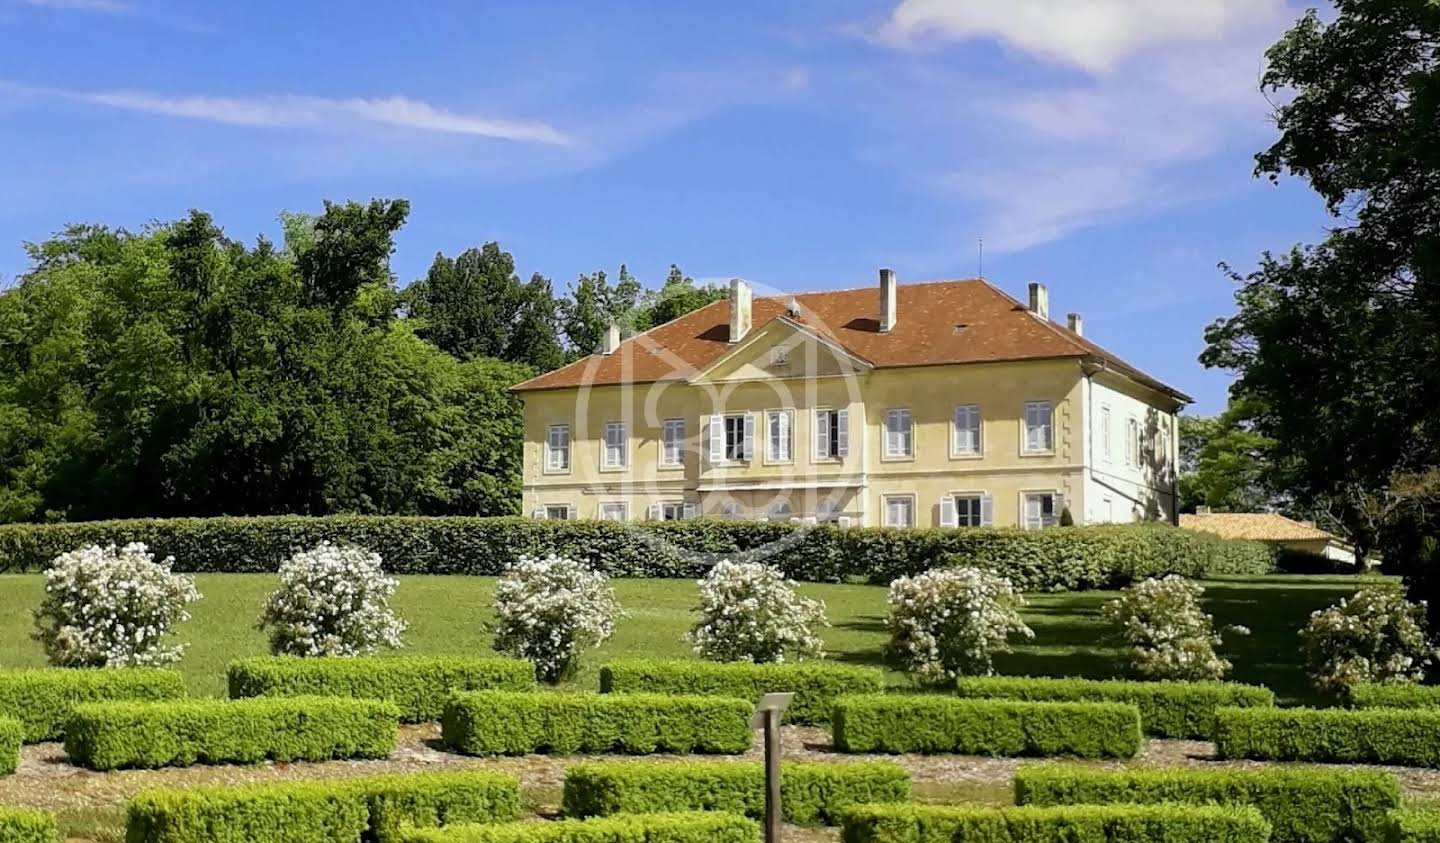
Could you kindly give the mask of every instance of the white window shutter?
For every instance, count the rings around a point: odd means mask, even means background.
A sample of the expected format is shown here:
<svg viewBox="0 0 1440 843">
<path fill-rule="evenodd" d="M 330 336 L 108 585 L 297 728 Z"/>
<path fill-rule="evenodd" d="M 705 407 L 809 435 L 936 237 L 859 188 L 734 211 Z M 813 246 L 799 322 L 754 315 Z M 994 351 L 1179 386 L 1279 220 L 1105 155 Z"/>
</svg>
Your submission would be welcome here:
<svg viewBox="0 0 1440 843">
<path fill-rule="evenodd" d="M 724 462 L 724 421 L 721 415 L 710 415 L 709 429 L 710 449 L 710 462 L 715 463 Z"/>
<path fill-rule="evenodd" d="M 755 456 L 755 447 L 754 443 L 755 435 L 755 413 L 746 413 L 744 417 L 743 428 L 743 460 L 753 460 Z"/>
<path fill-rule="evenodd" d="M 533 518 L 543 520 L 546 518 L 546 509 L 543 507 L 537 507 L 532 513 Z"/>
<path fill-rule="evenodd" d="M 838 456 L 844 458 L 848 456 L 849 433 L 848 418 L 848 409 L 842 409 L 837 411 L 838 443 Z"/>
<path fill-rule="evenodd" d="M 826 450 L 828 439 L 828 431 L 826 423 L 827 413 L 821 410 L 814 410 L 814 417 L 813 456 L 818 459 L 827 456 Z"/>
<path fill-rule="evenodd" d="M 688 519 L 696 517 L 696 505 L 692 503 L 685 503 L 683 509 L 683 517 Z"/>
<path fill-rule="evenodd" d="M 1053 497 L 1053 523 L 1058 526 L 1066 505 L 1064 493 L 1056 492 Z"/>
<path fill-rule="evenodd" d="M 958 527 L 958 517 L 955 497 L 946 495 L 941 497 L 940 502 L 940 526 L 945 527 Z"/>
<path fill-rule="evenodd" d="M 660 520 L 662 516 L 662 509 L 660 504 L 656 503 L 654 504 L 650 504 L 647 510 L 647 516 L 649 520 L 656 521 Z"/>
<path fill-rule="evenodd" d="M 991 495 L 986 495 L 981 497 L 981 526 L 994 526 L 994 501 Z"/>
</svg>

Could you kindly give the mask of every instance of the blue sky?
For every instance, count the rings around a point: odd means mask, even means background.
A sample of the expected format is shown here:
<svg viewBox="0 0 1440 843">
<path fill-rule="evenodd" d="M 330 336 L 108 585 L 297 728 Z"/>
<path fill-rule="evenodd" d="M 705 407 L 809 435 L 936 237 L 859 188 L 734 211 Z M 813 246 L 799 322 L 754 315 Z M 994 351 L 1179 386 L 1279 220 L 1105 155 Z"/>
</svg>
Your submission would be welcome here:
<svg viewBox="0 0 1440 843">
<path fill-rule="evenodd" d="M 1257 89 L 1263 51 L 1302 10 L 1282 0 L 808 0 L 714 4 L 617 2 L 209 3 L 162 0 L 0 0 L 0 285 L 26 268 L 22 245 L 79 220 L 134 227 L 205 208 L 235 237 L 278 236 L 277 211 L 318 209 L 323 199 L 409 198 L 414 206 L 393 263 L 402 283 L 422 274 L 434 255 L 498 239 L 525 273 L 541 271 L 563 288 L 581 272 L 627 263 L 640 278 L 657 284 L 672 261 L 697 278 L 745 277 L 778 290 L 809 290 L 870 284 L 880 266 L 894 266 L 903 281 L 975 275 L 978 238 L 985 238 L 984 275 L 1019 296 L 1030 279 L 1050 285 L 1052 313 L 1081 310 L 1089 337 L 1197 397 L 1202 413 L 1221 408 L 1229 376 L 1198 366 L 1204 325 L 1232 310 L 1232 284 L 1215 268 L 1221 260 L 1249 269 L 1262 251 L 1320 238 L 1327 218 L 1304 185 L 1254 180 L 1252 156 L 1274 137 L 1269 104 Z"/>
</svg>

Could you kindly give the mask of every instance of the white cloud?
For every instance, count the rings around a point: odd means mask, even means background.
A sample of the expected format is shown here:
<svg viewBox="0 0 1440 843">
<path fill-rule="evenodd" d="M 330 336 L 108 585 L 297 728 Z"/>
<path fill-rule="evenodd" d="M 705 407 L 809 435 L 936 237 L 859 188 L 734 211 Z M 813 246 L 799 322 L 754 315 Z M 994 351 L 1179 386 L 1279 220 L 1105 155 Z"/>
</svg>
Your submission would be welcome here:
<svg viewBox="0 0 1440 843">
<path fill-rule="evenodd" d="M 134 11 L 134 7 L 128 3 L 117 0 L 21 0 L 27 5 L 34 7 L 62 10 L 95 12 L 113 14 L 126 14 Z"/>
<path fill-rule="evenodd" d="M 882 41 L 902 47 L 928 42 L 993 38 L 1011 48 L 1053 62 L 1075 66 L 1094 73 L 1112 70 L 1118 62 L 1144 48 L 1167 43 L 1217 40 L 1238 27 L 1267 19 L 1284 6 L 1284 0 L 902 0 L 878 33 Z"/>
</svg>

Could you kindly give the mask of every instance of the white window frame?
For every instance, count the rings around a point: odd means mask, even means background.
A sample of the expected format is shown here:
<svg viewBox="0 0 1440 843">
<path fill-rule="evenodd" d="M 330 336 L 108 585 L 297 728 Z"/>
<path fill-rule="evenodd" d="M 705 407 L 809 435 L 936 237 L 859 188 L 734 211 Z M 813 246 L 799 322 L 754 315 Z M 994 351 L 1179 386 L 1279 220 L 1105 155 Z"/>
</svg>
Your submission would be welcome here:
<svg viewBox="0 0 1440 843">
<path fill-rule="evenodd" d="M 787 521 L 793 517 L 795 513 L 790 499 L 782 499 L 770 502 L 766 507 L 766 516 L 768 520 L 783 520 Z"/>
<path fill-rule="evenodd" d="M 605 422 L 601 452 L 601 470 L 624 470 L 629 466 L 628 456 L 629 452 L 628 443 L 628 425 L 624 422 Z M 612 459 L 612 453 L 616 455 L 616 459 Z M 614 435 L 618 430 L 618 438 Z"/>
<path fill-rule="evenodd" d="M 712 464 L 738 464 L 750 462 L 754 459 L 755 413 L 742 413 L 716 414 L 711 416 L 710 447 Z M 732 422 L 738 427 L 738 449 L 732 449 L 730 435 Z"/>
<path fill-rule="evenodd" d="M 597 510 L 599 520 L 604 521 L 623 522 L 628 521 L 628 503 L 623 501 L 606 501 L 600 503 Z M 606 510 L 618 510 L 615 517 L 611 517 Z"/>
<path fill-rule="evenodd" d="M 794 415 L 792 410 L 784 409 L 775 409 L 765 411 L 765 463 L 777 465 L 790 464 L 794 463 Z M 777 448 L 776 429 L 777 421 L 784 435 L 779 442 L 784 448 Z"/>
<path fill-rule="evenodd" d="M 814 411 L 815 423 L 812 428 L 814 438 L 812 450 L 813 458 L 818 462 L 835 462 L 842 461 L 848 457 L 849 432 L 848 409 L 842 408 L 818 408 Z M 833 454 L 830 447 L 832 429 L 834 433 L 835 447 Z"/>
<path fill-rule="evenodd" d="M 575 509 L 573 505 L 568 503 L 562 503 L 558 504 L 543 504 L 542 508 L 544 512 L 543 520 L 573 520 L 575 516 Z M 552 511 L 563 511 L 563 517 L 552 517 Z"/>
<path fill-rule="evenodd" d="M 555 424 L 548 427 L 545 448 L 544 473 L 551 474 L 568 474 L 571 470 L 571 437 L 569 424 Z M 563 438 L 563 446 L 556 446 L 557 434 L 561 434 Z M 561 458 L 562 465 L 555 465 L 557 453 Z"/>
<path fill-rule="evenodd" d="M 659 515 L 658 520 L 665 521 L 681 520 L 694 517 L 694 506 L 683 501 L 664 501 L 657 504 Z"/>
<path fill-rule="evenodd" d="M 1126 424 L 1126 430 L 1125 457 L 1127 466 L 1140 467 L 1142 450 L 1141 446 L 1139 422 L 1135 416 L 1128 416 Z"/>
<path fill-rule="evenodd" d="M 985 526 L 986 495 L 978 492 L 965 492 L 952 495 L 956 513 L 955 527 L 976 527 Z M 962 501 L 965 505 L 965 511 L 962 517 Z"/>
<path fill-rule="evenodd" d="M 685 459 L 686 421 L 682 418 L 670 418 L 663 421 L 659 464 L 660 468 L 684 468 Z"/>
<path fill-rule="evenodd" d="M 914 458 L 914 427 L 913 416 L 909 408 L 887 408 L 885 414 L 883 459 L 892 460 L 909 460 Z M 903 422 L 903 429 L 898 429 L 897 422 Z"/>
<path fill-rule="evenodd" d="M 1026 401 L 1022 409 L 1021 428 L 1021 454 L 1026 455 L 1051 455 L 1055 453 L 1056 434 L 1055 429 L 1055 411 L 1054 404 L 1049 401 Z M 1043 409 L 1047 419 L 1043 429 L 1048 429 L 1048 442 L 1045 447 L 1032 447 L 1031 442 L 1032 423 L 1031 419 L 1032 411 L 1037 411 Z"/>
<path fill-rule="evenodd" d="M 980 405 L 976 404 L 956 405 L 952 413 L 951 436 L 951 458 L 974 458 L 983 457 L 984 446 L 983 421 Z M 973 432 L 973 448 L 962 447 L 962 431 L 968 433 Z M 966 426 L 962 428 L 962 416 L 967 420 Z"/>
<path fill-rule="evenodd" d="M 1102 458 L 1107 463 L 1112 461 L 1113 446 L 1112 441 L 1112 411 L 1108 405 L 1102 405 L 1100 413 L 1100 437 L 1102 445 Z"/>
<path fill-rule="evenodd" d="M 739 520 L 745 518 L 745 510 L 744 506 L 732 498 L 723 502 L 720 508 L 719 513 L 720 517 L 733 520 Z"/>
<path fill-rule="evenodd" d="M 917 513 L 917 496 L 912 493 L 903 493 L 901 494 L 889 494 L 882 496 L 882 523 L 884 527 L 899 528 L 913 528 L 918 524 Z M 896 502 L 905 501 L 909 508 L 909 524 L 896 524 L 892 518 L 891 505 L 892 501 Z"/>
<path fill-rule="evenodd" d="M 1022 528 L 1028 530 L 1037 530 L 1048 529 L 1059 525 L 1060 519 L 1066 505 L 1065 496 L 1058 490 L 1042 490 L 1028 490 L 1020 492 L 1020 504 L 1019 523 Z M 1050 497 L 1052 513 L 1048 517 L 1044 515 L 1042 509 L 1038 521 L 1031 520 L 1029 512 L 1029 503 L 1032 498 L 1045 498 Z"/>
</svg>

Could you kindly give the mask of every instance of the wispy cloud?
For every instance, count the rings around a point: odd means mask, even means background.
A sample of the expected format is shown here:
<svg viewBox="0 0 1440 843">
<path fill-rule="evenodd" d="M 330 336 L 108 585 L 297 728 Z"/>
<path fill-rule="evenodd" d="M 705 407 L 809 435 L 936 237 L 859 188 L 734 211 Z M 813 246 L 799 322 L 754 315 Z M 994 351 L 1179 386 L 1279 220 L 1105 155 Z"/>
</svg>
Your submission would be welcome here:
<svg viewBox="0 0 1440 843">
<path fill-rule="evenodd" d="M 128 14 L 135 11 L 134 5 L 118 0 L 21 0 L 24 4 L 34 7 L 62 10 L 92 12 L 110 14 Z"/>
</svg>

